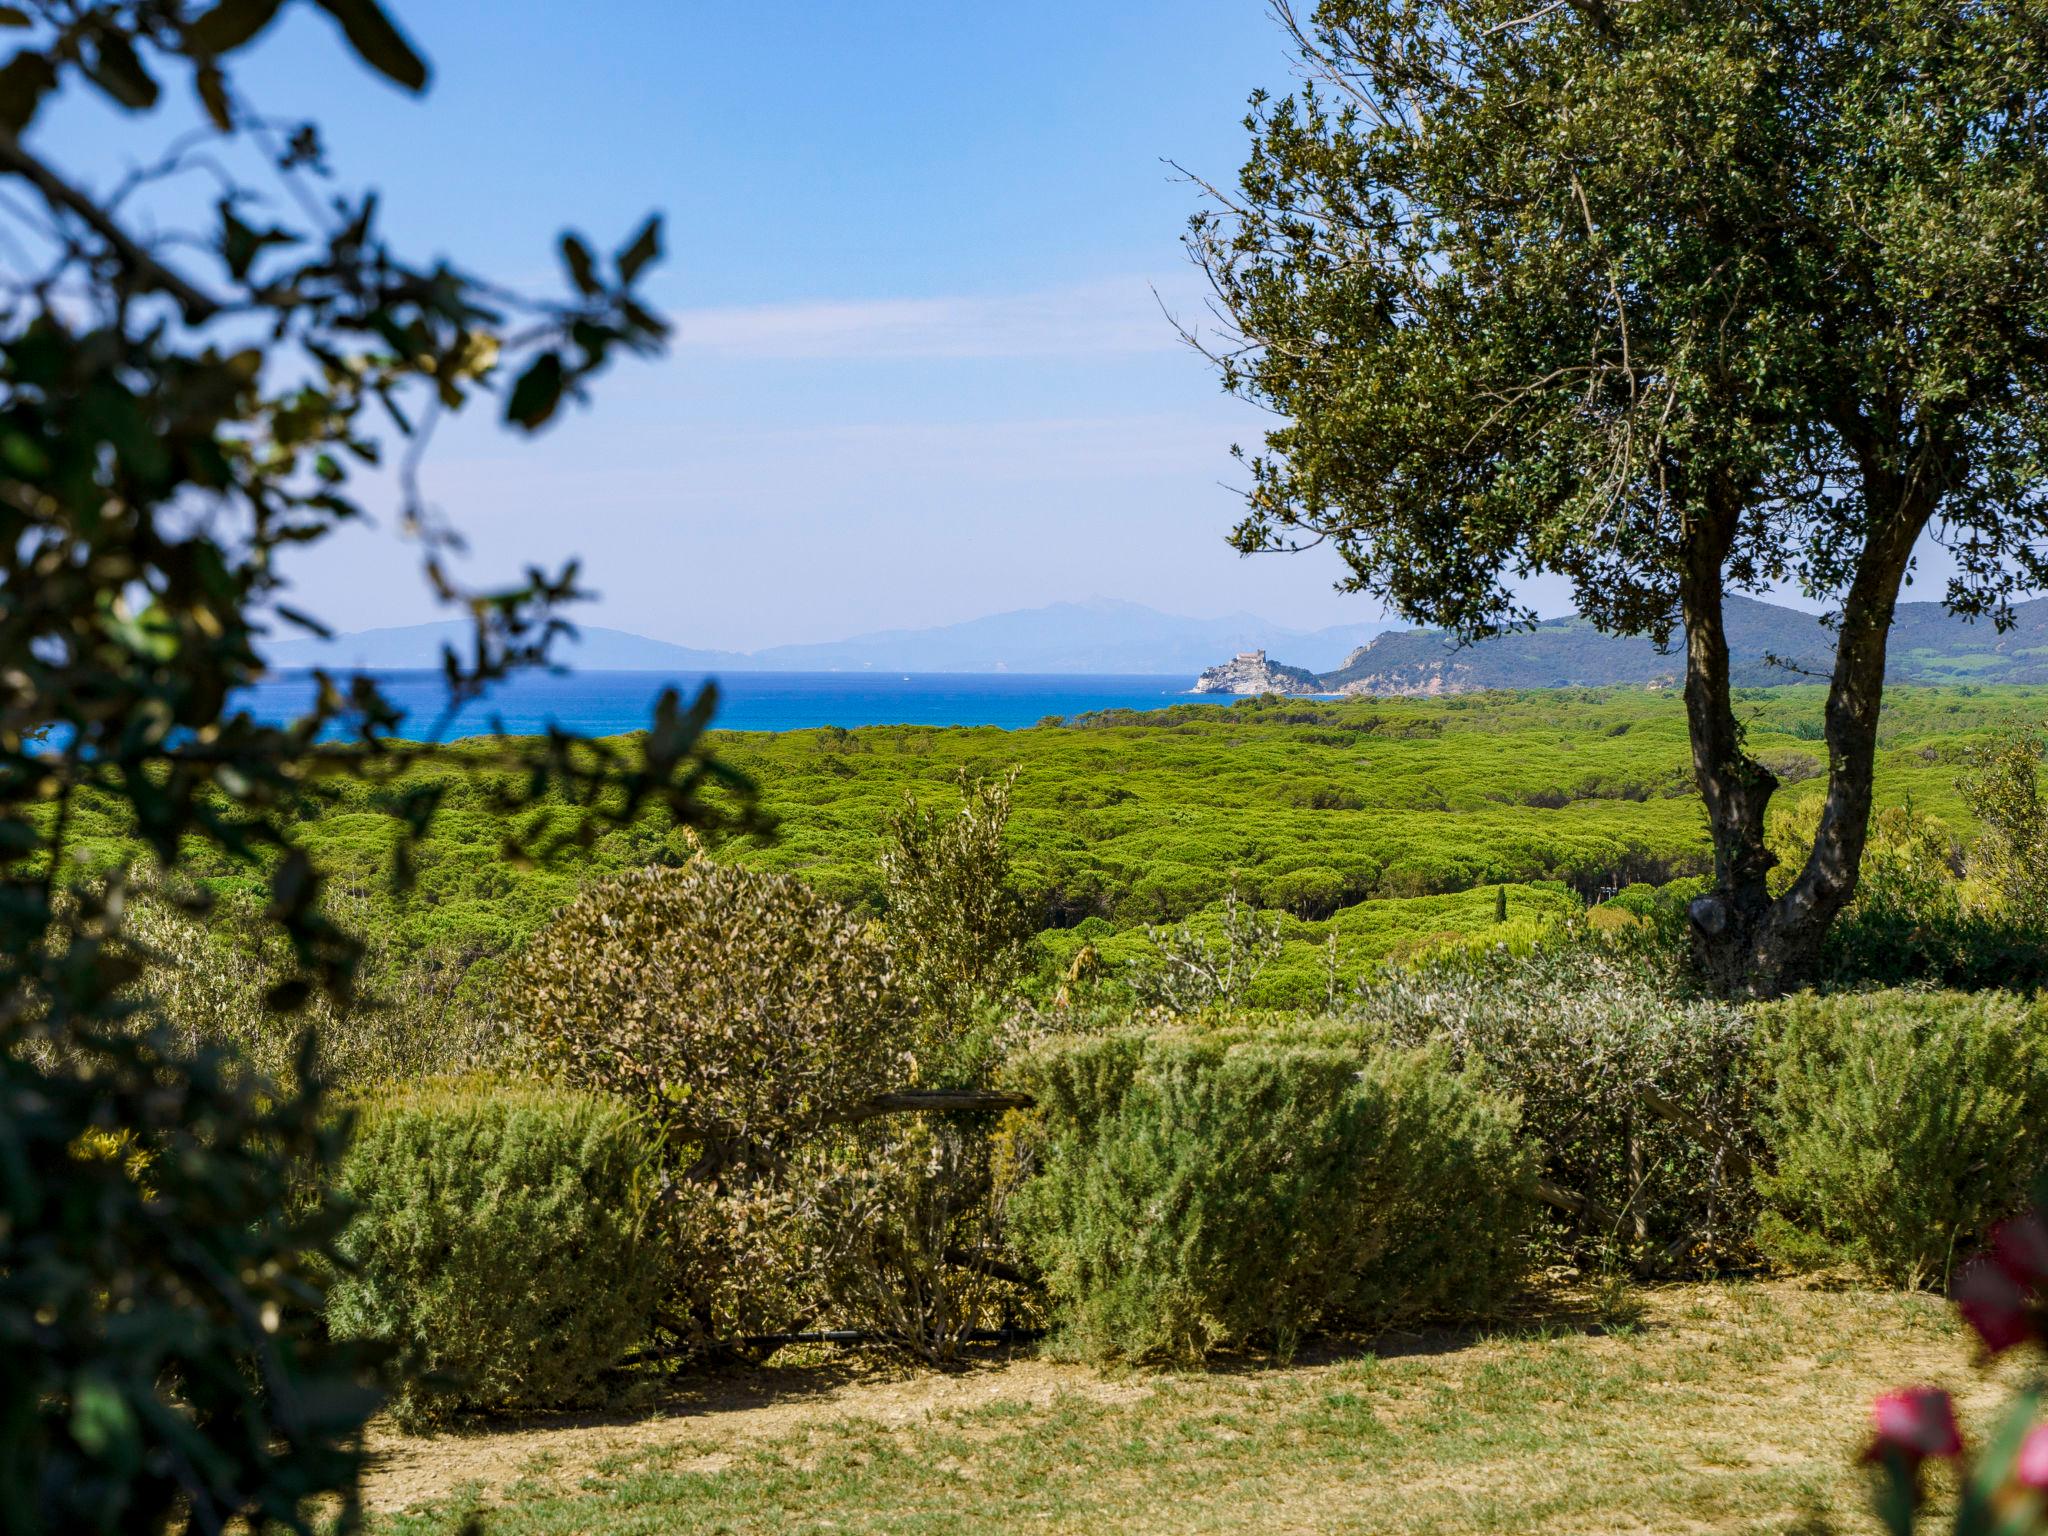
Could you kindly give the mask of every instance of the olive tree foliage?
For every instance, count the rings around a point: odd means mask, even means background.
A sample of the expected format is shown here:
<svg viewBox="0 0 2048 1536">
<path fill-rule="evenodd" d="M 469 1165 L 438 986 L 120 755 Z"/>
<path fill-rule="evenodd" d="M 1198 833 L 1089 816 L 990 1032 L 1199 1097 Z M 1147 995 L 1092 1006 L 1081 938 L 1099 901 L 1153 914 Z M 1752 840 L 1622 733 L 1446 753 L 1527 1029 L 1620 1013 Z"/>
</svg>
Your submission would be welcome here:
<svg viewBox="0 0 2048 1536">
<path fill-rule="evenodd" d="M 1147 927 L 1150 954 L 1132 969 L 1127 979 L 1141 1005 L 1162 1008 L 1173 1014 L 1196 1013 L 1207 1007 L 1240 1005 L 1258 977 L 1282 952 L 1281 923 L 1242 899 L 1234 883 L 1226 893 L 1220 912 L 1220 943 L 1212 943 L 1185 922 L 1173 928 Z"/>
<path fill-rule="evenodd" d="M 703 1345 L 803 1326 L 816 1316 L 823 1266 L 845 1224 L 815 1202 L 825 1164 L 845 1163 L 844 1125 L 862 1118 L 875 1095 L 902 1082 L 910 1052 L 913 1008 L 899 990 L 892 953 L 877 927 L 794 878 L 699 857 L 680 867 L 648 867 L 588 886 L 508 967 L 499 996 L 504 1020 L 541 1067 L 570 1084 L 616 1097 L 648 1120 L 662 1141 L 671 1178 L 656 1216 L 675 1255 L 675 1284 L 660 1313 L 665 1329 Z"/>
<path fill-rule="evenodd" d="M 423 497 L 418 460 L 437 417 L 493 399 L 517 429 L 536 430 L 618 354 L 654 351 L 665 332 L 635 288 L 661 243 L 651 220 L 607 258 L 565 235 L 566 296 L 529 301 L 443 261 L 411 261 L 380 227 L 376 196 L 342 187 L 314 124 L 248 96 L 234 67 L 285 8 L 283 0 L 21 0 L 0 13 L 0 656 L 0 1359 L 0 1525 L 11 1531 L 310 1528 L 325 1493 L 352 1507 L 369 1361 L 326 1340 L 316 1316 L 337 1210 L 288 1216 L 282 1193 L 337 1150 L 312 1056 L 274 1093 L 214 1049 L 135 1024 L 132 988 L 146 961 L 123 927 L 124 885 L 82 886 L 67 851 L 71 806 L 86 794 L 116 804 L 168 875 L 197 847 L 269 875 L 267 914 L 290 948 L 264 998 L 274 1010 L 348 996 L 360 946 L 323 907 L 319 869 L 296 841 L 295 802 L 322 775 L 387 776 L 436 749 L 398 742 L 401 716 L 370 679 L 322 676 L 309 713 L 287 727 L 261 725 L 234 700 L 260 674 L 259 640 L 282 627 L 321 627 L 290 604 L 285 567 L 365 511 L 355 483 L 369 466 L 397 466 L 399 513 L 434 593 L 473 622 L 464 654 L 444 657 L 451 704 L 517 666 L 544 660 L 579 584 L 574 566 L 490 591 L 466 588 L 450 562 L 457 536 Z M 565 793 L 583 813 L 510 840 L 508 856 L 532 857 L 654 808 L 702 821 L 708 693 L 689 708 L 666 696 L 649 733 L 628 746 L 554 736 L 457 761 L 489 770 L 506 811 Z M 52 102 L 80 90 L 113 102 L 133 134 L 128 175 L 96 184 L 64 160 L 48 124 Z M 428 68 L 376 0 L 293 0 L 333 22 L 351 53 L 401 89 L 423 90 Z M 393 795 L 394 878 L 436 809 L 428 792 Z M 173 93 L 192 101 L 193 132 L 167 127 Z"/>
<path fill-rule="evenodd" d="M 573 1085 L 621 1096 L 655 1120 L 695 1176 L 715 1185 L 740 1183 L 785 1161 L 792 1149 L 901 1079 L 908 1015 L 888 947 L 871 925 L 797 879 L 698 857 L 684 866 L 642 868 L 589 886 L 509 966 L 501 995 L 505 1020 L 524 1035 L 543 1063 Z"/>
<path fill-rule="evenodd" d="M 1812 971 L 1827 927 L 1854 894 L 1867 828 L 1888 627 L 1918 539 L 1931 529 L 1958 567 L 1943 596 L 1953 611 L 2005 624 L 2013 595 L 2048 583 L 2048 521 L 2040 462 L 2048 387 L 2048 189 L 2040 151 L 2048 104 L 2048 12 L 2032 0 L 1897 5 L 1886 0 L 1556 0 L 1326 0 L 1301 10 L 1280 3 L 1307 80 L 1284 100 L 1253 97 L 1249 162 L 1192 225 L 1190 248 L 1213 282 L 1227 339 L 1207 343 L 1227 386 L 1284 418 L 1249 459 L 1249 505 L 1232 541 L 1245 553 L 1330 543 L 1349 566 L 1344 585 L 1467 641 L 1531 623 L 1522 578 L 1561 576 L 1601 628 L 1683 640 L 1694 770 L 1714 834 L 1715 885 L 1691 907 L 1692 947 L 1706 977 L 1726 991 L 1776 992 Z M 1784 583 L 1831 602 L 1838 639 L 1825 716 L 1830 781 L 1811 853 L 1783 893 L 1771 892 L 1764 818 L 1777 778 L 1747 752 L 1730 695 L 1723 595 Z"/>
</svg>

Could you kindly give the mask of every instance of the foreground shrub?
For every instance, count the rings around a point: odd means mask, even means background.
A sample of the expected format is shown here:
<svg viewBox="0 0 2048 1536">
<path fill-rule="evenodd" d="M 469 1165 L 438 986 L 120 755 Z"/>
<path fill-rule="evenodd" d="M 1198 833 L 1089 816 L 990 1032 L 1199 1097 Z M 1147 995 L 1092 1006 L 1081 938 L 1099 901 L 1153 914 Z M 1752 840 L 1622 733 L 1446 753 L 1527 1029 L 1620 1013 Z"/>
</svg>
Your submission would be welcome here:
<svg viewBox="0 0 2048 1536">
<path fill-rule="evenodd" d="M 1555 1183 L 1589 1203 L 1571 1228 L 1571 1244 L 1587 1258 L 1615 1257 L 1656 1267 L 1711 1267 L 1745 1257 L 1755 1218 L 1749 1020 L 1735 1006 L 1678 997 L 1671 974 L 1657 970 L 1655 945 L 1631 947 L 1626 934 L 1616 941 L 1554 939 L 1525 954 L 1448 952 L 1406 971 L 1393 971 L 1357 991 L 1354 1014 L 1387 1030 L 1397 1044 L 1440 1044 L 1454 1065 L 1484 1072 L 1500 1090 L 1520 1100 L 1523 1131 L 1540 1149 L 1545 1171 Z"/>
<path fill-rule="evenodd" d="M 886 943 L 853 913 L 788 877 L 698 859 L 681 868 L 646 868 L 590 886 L 510 965 L 502 993 L 505 1016 L 567 1082 L 615 1095 L 662 1126 L 677 1153 L 703 1176 L 723 1181 L 734 1168 L 770 1168 L 794 1143 L 898 1079 L 904 1016 Z"/>
<path fill-rule="evenodd" d="M 53 1040 L 19 1016 L 0 1023 L 0 1531 L 26 1536 L 206 1530 L 305 1530 L 312 1509 L 331 1499 L 352 1515 L 362 1462 L 360 1427 L 378 1405 L 382 1351 L 325 1337 L 317 1302 L 343 1211 L 328 1194 L 293 1202 L 294 1181 L 337 1160 L 343 1139 L 315 1073 L 298 1074 L 301 1087 L 280 1090 L 253 1077 L 215 1048 L 189 1054 L 162 1030 L 138 1034 L 77 1023 Z"/>
<path fill-rule="evenodd" d="M 2048 1008 L 2007 994 L 1891 993 L 1796 998 L 1758 1010 L 1766 1104 L 1762 1125 L 1775 1168 L 1761 1183 L 1770 1206 L 1760 1232 L 1767 1249 L 1791 1263 L 1853 1261 L 1889 1281 L 1919 1285 L 1944 1278 L 1955 1255 L 1999 1217 L 2023 1205 L 2032 1179 L 2048 1162 Z"/>
<path fill-rule="evenodd" d="M 535 1088 L 428 1087 L 368 1106 L 341 1174 L 341 1189 L 359 1208 L 340 1245 L 351 1266 L 330 1291 L 327 1318 L 336 1337 L 387 1340 L 408 1360 L 410 1380 L 393 1405 L 401 1424 L 420 1425 L 471 1409 L 560 1407 L 590 1400 L 599 1377 L 646 1335 L 670 1262 L 648 1227 L 657 1176 L 652 1140 L 624 1109 L 582 1094 Z"/>
<path fill-rule="evenodd" d="M 1318 1325 L 1376 1325 L 1401 1316 L 1485 1312 L 1517 1274 L 1528 1210 L 1523 1191 L 1532 1170 L 1511 1108 L 1426 1052 L 1369 1050 L 1359 1038 L 1304 1046 L 1263 1038 L 1119 1035 L 1049 1046 L 1021 1065 L 1040 1102 L 1035 1173 L 1011 1202 L 1012 1235 L 1041 1271 L 1072 1344 L 1093 1357 L 1195 1359 L 1216 1348 L 1265 1341 L 1284 1351 Z"/>
</svg>

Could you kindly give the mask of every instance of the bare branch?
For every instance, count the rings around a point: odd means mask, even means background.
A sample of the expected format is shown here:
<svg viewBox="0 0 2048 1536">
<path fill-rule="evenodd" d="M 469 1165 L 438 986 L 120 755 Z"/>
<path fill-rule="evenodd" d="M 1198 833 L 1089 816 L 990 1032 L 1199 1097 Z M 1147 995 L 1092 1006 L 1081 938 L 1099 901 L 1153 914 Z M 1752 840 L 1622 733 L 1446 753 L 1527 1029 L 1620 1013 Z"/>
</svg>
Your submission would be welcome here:
<svg viewBox="0 0 2048 1536">
<path fill-rule="evenodd" d="M 218 302 L 161 262 L 123 229 L 91 197 L 73 187 L 26 150 L 12 131 L 0 129 L 0 169 L 21 176 L 35 186 L 48 203 L 77 217 L 95 232 L 129 272 L 148 286 L 176 300 L 188 324 L 200 325 L 215 317 L 222 309 Z"/>
</svg>

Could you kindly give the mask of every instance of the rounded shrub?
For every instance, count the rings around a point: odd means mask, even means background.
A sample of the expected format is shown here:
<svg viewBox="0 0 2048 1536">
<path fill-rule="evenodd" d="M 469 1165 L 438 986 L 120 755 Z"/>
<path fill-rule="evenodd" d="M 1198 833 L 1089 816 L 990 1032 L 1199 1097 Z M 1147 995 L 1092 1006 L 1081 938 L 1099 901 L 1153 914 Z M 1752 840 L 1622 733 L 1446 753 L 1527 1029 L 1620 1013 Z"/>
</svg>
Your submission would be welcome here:
<svg viewBox="0 0 2048 1536">
<path fill-rule="evenodd" d="M 339 1189 L 357 1208 L 338 1248 L 346 1264 L 330 1291 L 326 1316 L 335 1337 L 374 1339 L 395 1345 L 408 1370 L 392 1408 L 402 1424 L 419 1427 L 467 1410 L 565 1407 L 590 1400 L 600 1376 L 646 1336 L 668 1273 L 667 1251 L 648 1229 L 657 1178 L 654 1141 L 626 1109 L 575 1091 L 458 1083 L 426 1086 L 366 1105 L 339 1177 Z"/>
<path fill-rule="evenodd" d="M 2005 993 L 1894 992 L 1792 998 L 1757 1010 L 1765 1113 L 1761 1125 L 1774 1167 L 1759 1181 L 1769 1204 L 1760 1232 L 1765 1248 L 1788 1263 L 1854 1262 L 1889 1281 L 1919 1285 L 1944 1279 L 1954 1258 L 1998 1219 L 2024 1206 L 2032 1180 L 2048 1165 L 2048 1006 Z"/>
<path fill-rule="evenodd" d="M 508 1021 L 567 1082 L 611 1094 L 648 1113 L 701 1172 L 772 1163 L 797 1139 L 896 1081 L 901 1071 L 906 1018 L 885 940 L 871 924 L 793 878 L 699 858 L 680 868 L 653 867 L 589 886 L 510 966 L 501 996 Z"/>
<path fill-rule="evenodd" d="M 1298 1044 L 1272 1038 L 1119 1035 L 1062 1043 L 1028 1058 L 1021 1071 L 1038 1096 L 1040 1121 L 1027 1153 L 1037 1169 L 1010 1204 L 1011 1236 L 1039 1269 L 1071 1343 L 1091 1357 L 1191 1359 L 1233 1344 L 1268 1343 L 1284 1351 L 1317 1326 L 1375 1326 L 1404 1316 L 1484 1313 L 1518 1275 L 1532 1168 L 1510 1103 L 1487 1094 L 1432 1052 L 1372 1049 L 1359 1039 Z"/>
<path fill-rule="evenodd" d="M 1677 997 L 1650 957 L 1610 938 L 1554 936 L 1518 955 L 1502 948 L 1446 950 L 1411 968 L 1389 972 L 1357 990 L 1351 1001 L 1352 1016 L 1384 1028 L 1398 1044 L 1434 1044 L 1519 1103 L 1524 1134 L 1542 1151 L 1544 1173 L 1591 1204 L 1561 1235 L 1582 1259 L 1722 1266 L 1750 1262 L 1757 1205 L 1751 1170 L 1757 1154 L 1750 1017 L 1736 1005 Z"/>
</svg>

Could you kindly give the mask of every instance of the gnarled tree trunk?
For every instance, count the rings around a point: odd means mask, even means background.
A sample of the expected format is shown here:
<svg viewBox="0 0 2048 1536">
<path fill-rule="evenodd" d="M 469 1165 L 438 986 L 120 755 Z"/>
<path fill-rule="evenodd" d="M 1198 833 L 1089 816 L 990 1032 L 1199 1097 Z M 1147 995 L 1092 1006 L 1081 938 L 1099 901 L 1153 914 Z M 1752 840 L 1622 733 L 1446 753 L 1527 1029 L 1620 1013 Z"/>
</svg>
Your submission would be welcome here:
<svg viewBox="0 0 2048 1536">
<path fill-rule="evenodd" d="M 1890 476 L 1866 462 L 1863 490 L 1872 528 L 1842 609 L 1823 734 L 1829 755 L 1827 791 L 1811 852 L 1791 885 L 1774 900 L 1766 881 L 1777 860 L 1765 842 L 1765 814 L 1779 780 L 1745 751 L 1730 697 L 1729 656 L 1723 617 L 1723 568 L 1737 524 L 1734 502 L 1714 510 L 1692 533 L 1680 593 L 1687 643 L 1686 701 L 1696 781 L 1707 806 L 1715 858 L 1714 887 L 1690 907 L 1694 960 L 1704 980 L 1722 995 L 1772 997 L 1812 979 L 1828 929 L 1855 893 L 1872 807 L 1874 759 L 1890 625 L 1915 542 L 1931 517 L 1939 495 L 1922 476 Z"/>
</svg>

